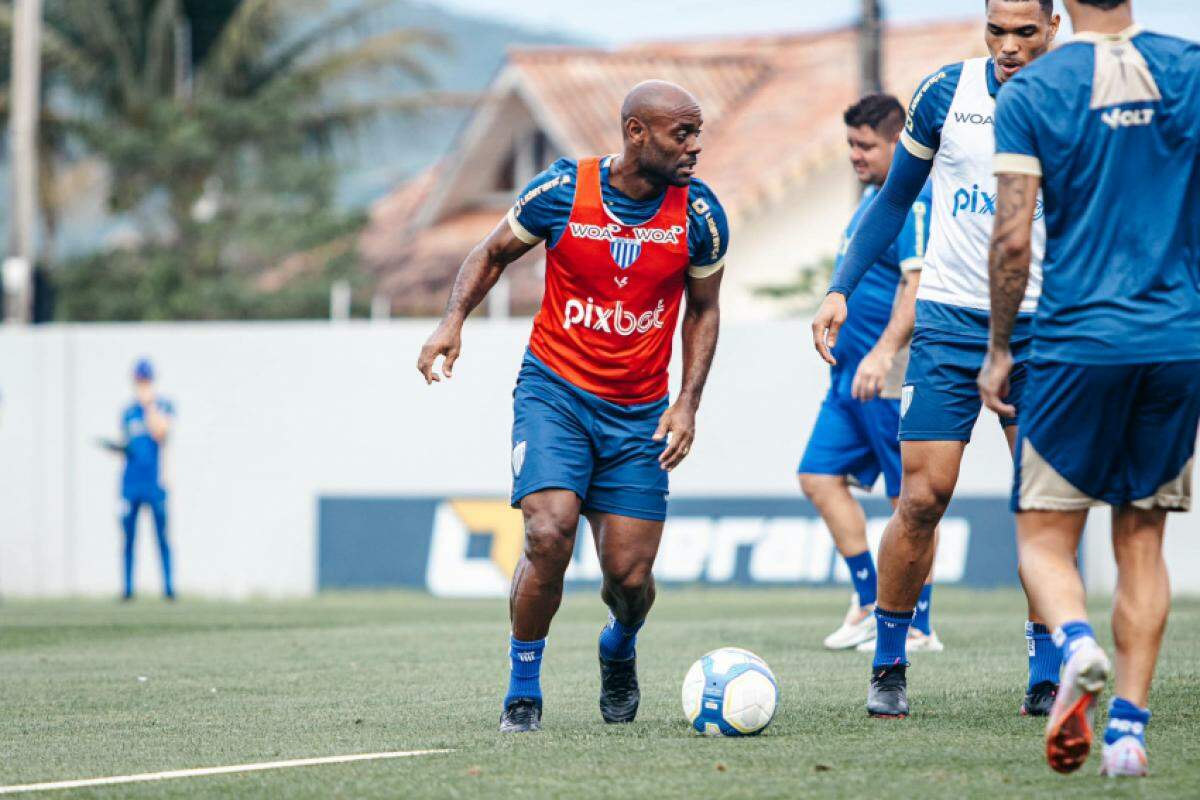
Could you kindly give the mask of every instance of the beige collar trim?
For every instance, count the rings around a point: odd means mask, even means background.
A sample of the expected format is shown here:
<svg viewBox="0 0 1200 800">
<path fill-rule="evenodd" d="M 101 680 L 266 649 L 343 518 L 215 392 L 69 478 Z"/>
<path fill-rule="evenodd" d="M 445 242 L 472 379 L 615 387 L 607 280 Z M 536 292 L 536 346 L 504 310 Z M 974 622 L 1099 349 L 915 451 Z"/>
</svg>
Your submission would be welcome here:
<svg viewBox="0 0 1200 800">
<path fill-rule="evenodd" d="M 1117 34 L 1105 34 L 1096 32 L 1086 31 L 1075 34 L 1070 41 L 1088 42 L 1095 44 L 1116 43 L 1127 42 L 1144 31 L 1144 27 L 1138 24 L 1134 24 Z"/>
</svg>

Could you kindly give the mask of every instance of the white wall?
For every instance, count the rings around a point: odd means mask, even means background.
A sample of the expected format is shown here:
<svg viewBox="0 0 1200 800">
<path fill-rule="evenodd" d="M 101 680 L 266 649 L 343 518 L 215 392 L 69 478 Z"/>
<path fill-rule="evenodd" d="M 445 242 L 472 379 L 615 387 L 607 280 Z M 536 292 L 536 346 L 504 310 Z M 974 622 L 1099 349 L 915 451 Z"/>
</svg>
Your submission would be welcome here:
<svg viewBox="0 0 1200 800">
<path fill-rule="evenodd" d="M 736 219 L 736 229 L 731 236 L 727 258 L 728 267 L 722 284 L 722 312 L 727 320 L 754 321 L 778 315 L 781 305 L 779 301 L 759 296 L 754 291 L 762 286 L 786 284 L 795 280 L 799 271 L 837 253 L 848 219 L 861 198 L 862 189 L 845 158 L 844 150 L 839 149 L 807 178 L 744 219 Z"/>
<path fill-rule="evenodd" d="M 427 388 L 414 368 L 418 348 L 433 325 L 428 320 L 381 323 L 195 324 L 59 326 L 0 334 L 0 595 L 115 594 L 119 582 L 118 460 L 93 444 L 95 436 L 116 436 L 120 410 L 130 399 L 129 371 L 136 357 L 147 354 L 159 367 L 161 392 L 177 404 L 178 418 L 167 455 L 178 586 L 181 593 L 227 596 L 308 594 L 314 587 L 316 497 L 321 494 L 507 494 L 512 385 L 528 333 L 528 320 L 502 322 L 470 321 L 463 354 L 452 381 Z M 692 456 L 672 477 L 675 496 L 794 494 L 794 470 L 829 377 L 806 341 L 806 319 L 726 325 L 698 422 L 698 440 Z M 984 418 L 966 458 L 959 489 L 965 494 L 1006 494 L 1012 470 L 995 420 Z M 1169 547 L 1176 588 L 1200 592 L 1200 558 L 1195 547 L 1196 515 L 1173 519 Z M 157 560 L 146 518 L 138 552 L 141 591 L 158 589 Z"/>
</svg>

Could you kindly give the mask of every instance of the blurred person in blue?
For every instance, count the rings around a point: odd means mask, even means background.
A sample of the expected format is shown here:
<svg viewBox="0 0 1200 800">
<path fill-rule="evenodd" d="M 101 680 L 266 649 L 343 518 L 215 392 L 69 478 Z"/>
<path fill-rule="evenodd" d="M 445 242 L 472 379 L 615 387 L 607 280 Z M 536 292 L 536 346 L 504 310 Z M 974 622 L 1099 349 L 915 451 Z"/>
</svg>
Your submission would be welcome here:
<svg viewBox="0 0 1200 800">
<path fill-rule="evenodd" d="M 135 398 L 122 412 L 121 423 L 125 460 L 121 488 L 124 509 L 121 521 L 124 538 L 123 555 L 124 578 L 123 599 L 132 599 L 135 542 L 138 516 L 143 505 L 148 506 L 153 516 L 163 573 L 164 597 L 174 600 L 170 549 L 167 536 L 167 492 L 162 476 L 163 454 L 174 415 L 173 405 L 168 400 L 157 395 L 154 384 L 155 370 L 150 361 L 144 358 L 135 363 L 133 378 Z"/>
<path fill-rule="evenodd" d="M 848 317 L 832 350 L 831 383 L 798 469 L 801 489 L 821 514 L 849 571 L 855 590 L 848 613 L 839 628 L 823 640 L 827 649 L 875 650 L 876 625 L 873 613 L 876 597 L 876 572 L 867 537 L 867 522 L 864 510 L 851 493 L 850 486 L 870 490 L 881 474 L 893 508 L 901 490 L 901 450 L 898 435 L 901 414 L 900 393 L 914 321 L 914 308 L 929 235 L 932 191 L 928 181 L 910 208 L 902 230 L 866 274 L 848 302 Z M 887 178 L 905 123 L 905 110 L 897 98 L 884 94 L 868 94 L 845 110 L 844 116 L 851 164 L 866 190 L 845 231 L 836 262 L 840 265 L 861 220 Z M 939 652 L 944 648 L 930 624 L 931 584 L 928 580 L 918 601 L 915 619 L 909 630 L 908 650 Z"/>
</svg>

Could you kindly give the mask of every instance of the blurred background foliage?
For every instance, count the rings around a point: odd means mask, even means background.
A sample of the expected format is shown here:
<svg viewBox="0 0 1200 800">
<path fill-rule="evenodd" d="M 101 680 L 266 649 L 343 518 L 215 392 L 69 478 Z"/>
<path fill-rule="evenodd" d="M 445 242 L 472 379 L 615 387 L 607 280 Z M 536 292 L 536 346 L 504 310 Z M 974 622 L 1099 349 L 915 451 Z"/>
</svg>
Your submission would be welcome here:
<svg viewBox="0 0 1200 800">
<path fill-rule="evenodd" d="M 419 88 L 432 84 L 422 57 L 445 47 L 440 36 L 412 28 L 373 30 L 372 16 L 386 0 L 341 0 L 333 5 L 319 0 L 45 0 L 39 145 L 43 250 L 59 320 L 118 320 L 313 317 L 327 314 L 330 283 L 355 277 L 353 234 L 363 226 L 363 213 L 335 203 L 337 171 L 333 142 L 377 117 L 420 109 L 426 100 Z M 106 174 L 107 210 L 131 221 L 126 235 L 95 252 L 58 257 L 54 245 L 64 207 L 74 199 L 63 191 L 62 167 L 86 159 L 98 161 Z M 0 3 L 0 114 L 7 118 L 12 1 Z M 315 256 L 285 282 L 270 278 L 291 255 L 309 252 Z M 383 75 L 374 85 L 405 87 L 396 91 L 362 91 L 364 79 Z"/>
</svg>

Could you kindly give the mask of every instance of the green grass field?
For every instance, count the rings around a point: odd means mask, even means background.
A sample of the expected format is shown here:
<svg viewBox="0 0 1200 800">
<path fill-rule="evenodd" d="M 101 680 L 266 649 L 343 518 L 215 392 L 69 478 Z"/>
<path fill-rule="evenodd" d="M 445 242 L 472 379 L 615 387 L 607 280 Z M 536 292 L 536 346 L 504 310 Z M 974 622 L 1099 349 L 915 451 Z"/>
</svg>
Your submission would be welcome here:
<svg viewBox="0 0 1200 800">
<path fill-rule="evenodd" d="M 942 589 L 935 594 L 934 621 L 948 651 L 914 656 L 909 685 L 915 716 L 907 721 L 869 721 L 863 709 L 868 663 L 864 654 L 822 652 L 819 642 L 844 612 L 845 591 L 664 591 L 638 644 L 644 700 L 636 724 L 605 727 L 596 708 L 595 639 L 605 614 L 592 594 L 569 596 L 552 630 L 543 672 L 546 714 L 541 734 L 501 737 L 495 730 L 506 677 L 506 607 L 502 601 L 452 602 L 411 594 L 342 595 L 297 602 L 209 603 L 9 602 L 0 607 L 0 785 L 378 751 L 454 748 L 448 755 L 55 792 L 53 797 L 637 797 L 1096 797 L 1200 797 L 1200 602 L 1179 603 L 1174 611 L 1152 701 L 1151 779 L 1117 784 L 1098 777 L 1096 759 L 1074 776 L 1053 775 L 1042 760 L 1040 723 L 1016 716 L 1025 674 L 1022 600 L 1016 592 L 972 593 Z M 782 684 L 782 708 L 765 736 L 748 739 L 703 739 L 693 735 L 681 716 L 679 689 L 685 670 L 701 653 L 721 645 L 747 646 L 767 659 Z"/>
</svg>

